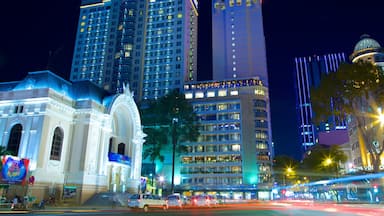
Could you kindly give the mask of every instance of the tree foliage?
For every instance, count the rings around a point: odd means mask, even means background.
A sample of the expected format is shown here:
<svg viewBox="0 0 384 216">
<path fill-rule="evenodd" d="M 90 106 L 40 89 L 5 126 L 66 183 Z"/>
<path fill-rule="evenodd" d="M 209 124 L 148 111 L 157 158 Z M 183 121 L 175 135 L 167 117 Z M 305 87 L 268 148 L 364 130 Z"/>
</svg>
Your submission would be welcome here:
<svg viewBox="0 0 384 216">
<path fill-rule="evenodd" d="M 184 95 L 176 90 L 173 90 L 168 94 L 156 100 L 153 100 L 140 105 L 140 109 L 143 127 L 143 131 L 147 134 L 146 141 L 144 144 L 143 158 L 148 158 L 148 156 L 153 163 L 158 158 L 161 162 L 165 157 L 161 155 L 161 151 L 171 147 L 172 141 L 172 130 L 175 129 L 177 134 L 176 138 L 178 152 L 182 152 L 186 148 L 179 143 L 190 141 L 196 141 L 199 135 L 198 128 L 196 121 L 196 116 L 191 105 L 188 100 L 185 99 Z"/>
<path fill-rule="evenodd" d="M 306 154 L 302 162 L 301 167 L 301 172 L 307 176 L 312 180 L 317 180 L 324 179 L 324 177 L 335 176 L 336 178 L 340 171 L 340 164 L 347 162 L 347 155 L 341 150 L 339 146 L 335 145 L 331 146 L 327 146 L 319 144 L 317 144 L 310 149 Z"/>
<path fill-rule="evenodd" d="M 289 156 L 283 155 L 278 155 L 274 157 L 273 164 L 274 177 L 275 181 L 276 182 L 280 185 L 288 184 L 292 183 L 290 181 L 293 179 L 296 174 L 296 170 L 298 169 L 299 165 L 299 161 Z"/>
<path fill-rule="evenodd" d="M 321 79 L 320 85 L 311 89 L 311 102 L 315 114 L 313 119 L 315 123 L 326 122 L 329 117 L 336 117 L 342 120 L 349 118 L 355 122 L 359 133 L 364 141 L 364 145 L 370 154 L 374 171 L 378 171 L 380 163 L 380 156 L 383 151 L 383 141 L 381 125 L 378 122 L 378 115 L 377 111 L 384 106 L 384 74 L 380 67 L 378 67 L 369 62 L 359 62 L 352 64 L 342 63 L 336 72 L 324 75 Z M 380 142 L 379 147 L 374 144 Z"/>
</svg>

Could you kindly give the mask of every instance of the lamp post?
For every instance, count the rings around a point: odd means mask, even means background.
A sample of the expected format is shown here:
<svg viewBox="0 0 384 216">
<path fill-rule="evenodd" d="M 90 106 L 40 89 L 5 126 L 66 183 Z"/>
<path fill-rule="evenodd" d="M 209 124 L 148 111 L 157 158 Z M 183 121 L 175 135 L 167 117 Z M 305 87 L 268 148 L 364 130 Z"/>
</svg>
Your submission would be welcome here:
<svg viewBox="0 0 384 216">
<path fill-rule="evenodd" d="M 173 118 L 172 121 L 172 171 L 171 188 L 171 192 L 173 195 L 174 191 L 174 184 L 175 166 L 175 156 L 176 152 L 177 138 L 177 132 L 176 128 L 178 123 L 178 118 Z"/>
</svg>

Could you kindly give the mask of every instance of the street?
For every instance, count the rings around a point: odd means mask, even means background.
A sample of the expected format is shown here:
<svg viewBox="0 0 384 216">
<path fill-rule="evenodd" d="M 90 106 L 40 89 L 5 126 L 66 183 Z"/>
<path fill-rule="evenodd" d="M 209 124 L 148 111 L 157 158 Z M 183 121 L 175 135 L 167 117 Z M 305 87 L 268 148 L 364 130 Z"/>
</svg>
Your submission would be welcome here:
<svg viewBox="0 0 384 216">
<path fill-rule="evenodd" d="M 303 202 L 259 202 L 257 203 L 248 203 L 224 205 L 213 208 L 198 208 L 170 209 L 166 210 L 156 209 L 152 209 L 148 212 L 145 212 L 140 209 L 129 209 L 122 207 L 112 209 L 110 208 L 69 208 L 63 209 L 58 207 L 41 211 L 17 212 L 0 212 L 2 215 L 14 215 L 18 214 L 29 215 L 45 215 L 43 216 L 52 215 L 126 215 L 169 216 L 221 216 L 225 215 L 230 216 L 234 215 L 239 216 L 251 216 L 255 215 L 266 216 L 305 216 L 309 215 L 314 216 L 374 216 L 384 215 L 384 209 L 383 205 L 363 205 L 359 204 L 349 205 Z"/>
</svg>

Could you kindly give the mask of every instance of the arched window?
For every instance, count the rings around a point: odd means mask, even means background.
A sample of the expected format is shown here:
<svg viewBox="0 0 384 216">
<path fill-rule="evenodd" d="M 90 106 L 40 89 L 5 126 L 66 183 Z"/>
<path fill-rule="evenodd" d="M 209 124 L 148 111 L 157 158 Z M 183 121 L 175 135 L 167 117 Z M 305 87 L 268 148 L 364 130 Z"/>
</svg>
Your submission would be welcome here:
<svg viewBox="0 0 384 216">
<path fill-rule="evenodd" d="M 62 130 L 58 127 L 57 127 L 54 132 L 54 136 L 53 137 L 51 151 L 50 156 L 50 160 L 56 160 L 60 161 L 61 157 L 61 153 L 62 149 L 63 141 L 64 134 Z"/>
<path fill-rule="evenodd" d="M 123 155 L 125 154 L 125 144 L 124 143 L 120 143 L 118 146 L 118 152 L 116 153 Z"/>
<path fill-rule="evenodd" d="M 9 140 L 8 139 L 7 151 L 11 152 L 12 155 L 17 156 L 19 150 L 22 133 L 22 125 L 20 124 L 15 124 L 11 130 Z"/>
<path fill-rule="evenodd" d="M 112 136 L 109 140 L 108 153 L 112 152 L 113 148 L 113 140 Z"/>
</svg>

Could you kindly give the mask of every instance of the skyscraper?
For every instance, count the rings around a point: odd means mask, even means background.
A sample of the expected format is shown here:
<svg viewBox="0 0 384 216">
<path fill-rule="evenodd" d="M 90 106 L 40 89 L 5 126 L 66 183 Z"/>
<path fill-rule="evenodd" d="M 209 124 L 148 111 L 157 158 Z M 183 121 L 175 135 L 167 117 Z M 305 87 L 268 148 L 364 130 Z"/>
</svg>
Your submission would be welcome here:
<svg viewBox="0 0 384 216">
<path fill-rule="evenodd" d="M 311 87 L 316 86 L 320 83 L 321 75 L 336 71 L 340 63 L 348 61 L 345 53 L 336 53 L 334 54 L 328 54 L 320 56 L 300 57 L 295 58 L 295 72 L 294 74 L 295 78 L 296 100 L 297 107 L 299 138 L 304 152 L 310 147 L 316 143 L 317 136 L 316 133 L 316 128 L 312 121 L 313 113 L 310 96 L 310 91 Z M 344 128 L 345 130 L 345 122 L 340 122 L 336 119 L 332 119 L 329 123 L 321 125 L 320 131 L 327 131 Z"/>
<path fill-rule="evenodd" d="M 185 81 L 191 81 L 196 80 L 197 56 L 197 1 L 183 0 L 150 0 L 148 4 L 147 21 L 145 31 L 144 59 L 142 73 L 142 89 L 139 93 L 141 99 L 155 99 L 164 95 L 173 89 L 177 89 L 182 90 Z"/>
<path fill-rule="evenodd" d="M 258 77 L 263 81 L 264 85 L 268 86 L 268 79 L 266 55 L 264 32 L 263 28 L 262 7 L 260 0 L 213 0 L 212 14 L 213 60 L 213 80 L 223 80 L 228 79 Z"/>
<path fill-rule="evenodd" d="M 136 100 L 158 98 L 175 88 L 182 89 L 185 80 L 196 80 L 197 12 L 197 5 L 196 1 L 182 0 L 82 0 L 80 14 L 70 79 L 74 81 L 79 80 L 90 80 L 107 90 L 111 92 L 121 92 L 124 83 L 128 83 L 134 94 Z"/>
</svg>

